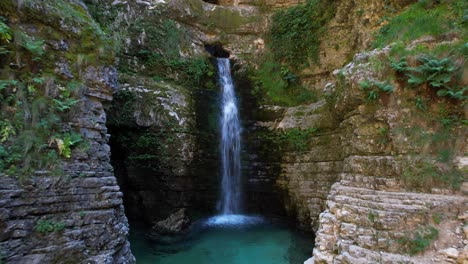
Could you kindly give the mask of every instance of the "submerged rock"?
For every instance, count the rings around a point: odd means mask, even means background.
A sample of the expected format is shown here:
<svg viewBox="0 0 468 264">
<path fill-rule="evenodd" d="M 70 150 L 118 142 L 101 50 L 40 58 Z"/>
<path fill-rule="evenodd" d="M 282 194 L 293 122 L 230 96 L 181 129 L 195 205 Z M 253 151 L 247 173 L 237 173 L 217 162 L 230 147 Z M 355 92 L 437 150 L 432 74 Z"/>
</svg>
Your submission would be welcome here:
<svg viewBox="0 0 468 264">
<path fill-rule="evenodd" d="M 155 223 L 152 229 L 152 233 L 158 235 L 175 235 L 185 233 L 190 226 L 191 221 L 187 214 L 186 210 L 187 209 L 183 208 L 178 210 L 165 219 Z"/>
</svg>

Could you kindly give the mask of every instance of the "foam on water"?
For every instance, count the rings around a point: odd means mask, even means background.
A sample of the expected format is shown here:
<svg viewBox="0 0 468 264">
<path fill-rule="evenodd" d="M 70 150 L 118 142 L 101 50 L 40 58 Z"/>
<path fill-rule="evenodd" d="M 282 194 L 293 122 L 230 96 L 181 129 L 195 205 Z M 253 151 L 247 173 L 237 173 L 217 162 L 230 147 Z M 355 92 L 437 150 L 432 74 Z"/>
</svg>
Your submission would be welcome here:
<svg viewBox="0 0 468 264">
<path fill-rule="evenodd" d="M 229 214 L 225 215 L 218 215 L 207 219 L 205 223 L 209 226 L 242 226 L 255 225 L 263 223 L 265 223 L 265 219 L 261 217 L 257 216 L 253 216 L 236 214 Z"/>
</svg>

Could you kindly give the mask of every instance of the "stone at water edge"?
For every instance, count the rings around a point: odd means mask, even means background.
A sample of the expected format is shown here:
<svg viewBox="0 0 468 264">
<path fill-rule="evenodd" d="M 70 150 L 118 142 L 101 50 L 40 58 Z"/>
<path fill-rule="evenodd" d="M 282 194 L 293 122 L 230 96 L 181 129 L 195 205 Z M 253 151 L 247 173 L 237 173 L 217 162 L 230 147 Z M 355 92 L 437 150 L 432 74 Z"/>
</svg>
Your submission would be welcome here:
<svg viewBox="0 0 468 264">
<path fill-rule="evenodd" d="M 154 223 L 152 230 L 155 233 L 163 235 L 174 235 L 183 233 L 187 230 L 190 225 L 191 221 L 187 215 L 185 207 L 178 210 L 165 219 Z"/>
<path fill-rule="evenodd" d="M 303 263 L 305 264 L 314 264 L 314 257 L 312 257 L 310 258 Z"/>
</svg>

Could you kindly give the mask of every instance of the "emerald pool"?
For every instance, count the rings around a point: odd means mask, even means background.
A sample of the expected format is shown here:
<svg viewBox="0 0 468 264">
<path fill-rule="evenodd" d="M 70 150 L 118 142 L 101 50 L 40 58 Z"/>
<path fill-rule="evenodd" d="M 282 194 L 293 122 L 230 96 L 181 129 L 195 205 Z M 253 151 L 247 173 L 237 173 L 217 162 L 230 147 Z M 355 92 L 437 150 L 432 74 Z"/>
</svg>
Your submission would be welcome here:
<svg viewBox="0 0 468 264">
<path fill-rule="evenodd" d="M 219 263 L 226 264 L 297 264 L 302 263 L 312 255 L 313 239 L 312 233 L 302 234 L 284 224 L 266 222 L 262 218 L 237 215 L 231 216 L 220 216 L 198 221 L 187 235 L 176 238 L 162 241 L 151 236 L 149 230 L 136 225 L 131 225 L 130 239 L 132 250 L 139 264 L 215 264 Z"/>
</svg>

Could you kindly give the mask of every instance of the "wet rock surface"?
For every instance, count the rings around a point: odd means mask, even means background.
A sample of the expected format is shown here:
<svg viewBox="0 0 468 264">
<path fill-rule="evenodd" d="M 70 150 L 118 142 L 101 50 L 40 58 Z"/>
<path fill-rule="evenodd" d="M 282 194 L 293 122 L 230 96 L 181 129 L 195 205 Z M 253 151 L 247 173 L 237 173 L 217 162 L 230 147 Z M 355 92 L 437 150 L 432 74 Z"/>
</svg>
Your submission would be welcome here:
<svg viewBox="0 0 468 264">
<path fill-rule="evenodd" d="M 191 221 L 187 215 L 186 209 L 179 209 L 167 218 L 163 220 L 154 223 L 152 230 L 152 234 L 165 235 L 175 235 L 180 234 L 186 231 L 186 230 L 190 225 Z"/>
</svg>

